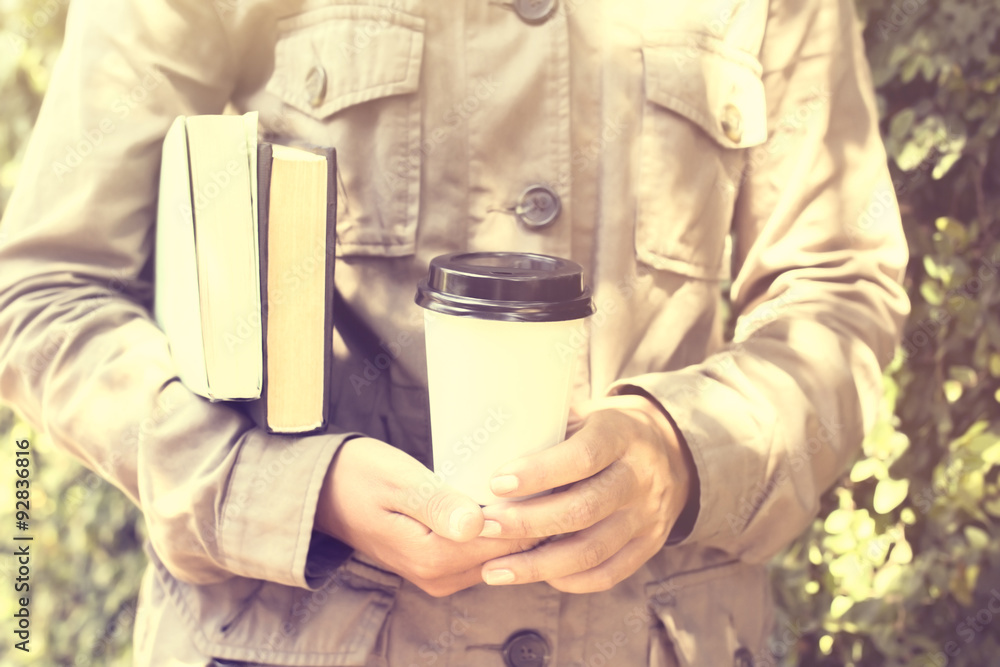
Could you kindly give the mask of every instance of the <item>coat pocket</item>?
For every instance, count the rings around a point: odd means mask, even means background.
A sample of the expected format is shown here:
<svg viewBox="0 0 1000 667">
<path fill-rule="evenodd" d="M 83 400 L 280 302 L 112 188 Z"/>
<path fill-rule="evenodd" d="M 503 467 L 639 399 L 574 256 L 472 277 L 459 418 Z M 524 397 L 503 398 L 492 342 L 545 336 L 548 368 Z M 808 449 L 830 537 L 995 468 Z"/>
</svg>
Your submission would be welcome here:
<svg viewBox="0 0 1000 667">
<path fill-rule="evenodd" d="M 767 132 L 766 103 L 759 62 L 752 56 L 712 37 L 679 31 L 658 34 L 643 46 L 645 101 L 643 117 L 635 246 L 638 259 L 647 265 L 697 279 L 718 280 L 729 276 L 727 241 L 746 148 L 764 143 Z"/>
<path fill-rule="evenodd" d="M 769 584 L 765 567 L 729 561 L 723 564 L 677 575 L 647 584 L 645 592 L 650 606 L 658 621 L 650 635 L 650 665 L 669 665 L 675 663 L 681 667 L 698 667 L 706 665 L 737 665 L 741 667 L 753 667 L 755 659 L 766 651 L 766 643 L 771 623 Z"/>
<path fill-rule="evenodd" d="M 216 585 L 195 586 L 173 579 L 157 559 L 151 556 L 162 586 L 170 600 L 161 604 L 174 604 L 190 641 L 202 655 L 211 656 L 218 664 L 260 667 L 275 665 L 305 667 L 356 667 L 364 664 L 378 649 L 401 579 L 366 562 L 355 553 L 316 591 L 238 577 Z"/>
<path fill-rule="evenodd" d="M 418 91 L 424 40 L 424 19 L 403 9 L 399 4 L 341 3 L 318 6 L 278 21 L 274 70 L 266 89 L 285 104 L 283 129 L 303 140 L 337 148 L 341 192 L 338 201 L 337 255 L 398 257 L 413 254 L 419 208 L 421 115 Z"/>
</svg>

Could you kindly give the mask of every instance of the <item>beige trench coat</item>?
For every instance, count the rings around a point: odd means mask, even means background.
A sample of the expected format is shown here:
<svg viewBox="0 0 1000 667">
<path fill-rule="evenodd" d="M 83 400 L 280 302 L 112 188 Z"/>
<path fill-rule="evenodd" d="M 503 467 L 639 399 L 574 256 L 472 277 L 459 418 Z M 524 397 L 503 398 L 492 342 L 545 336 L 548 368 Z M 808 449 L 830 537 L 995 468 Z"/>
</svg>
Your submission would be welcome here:
<svg viewBox="0 0 1000 667">
<path fill-rule="evenodd" d="M 0 232 L 0 396 L 143 509 L 151 541 L 135 634 L 136 665 L 202 667 L 209 664 L 489 667 L 509 664 L 560 667 L 773 665 L 801 631 L 786 627 L 770 641 L 771 609 L 764 563 L 809 524 L 820 496 L 855 455 L 880 399 L 880 368 L 891 359 L 908 303 L 898 282 L 908 257 L 879 134 L 873 92 L 850 0 L 495 0 L 79 0 L 71 5 L 65 44 Z M 674 417 L 692 453 L 700 483 L 696 522 L 630 578 L 604 593 L 566 596 L 543 583 L 495 589 L 481 585 L 440 600 L 433 598 L 312 528 L 320 485 L 337 447 L 354 433 L 376 436 L 427 460 L 429 439 L 421 312 L 413 303 L 415 284 L 437 254 L 463 249 L 532 251 L 573 258 L 585 267 L 599 311 L 579 337 L 578 397 L 601 396 L 628 386 L 645 389 Z M 263 130 L 338 148 L 343 185 L 339 214 L 338 289 L 382 345 L 358 346 L 347 332 L 336 338 L 335 420 L 329 434 L 295 438 L 265 434 L 233 407 L 197 399 L 177 381 L 165 337 L 150 319 L 150 263 L 161 140 L 176 114 L 220 113 L 259 109 Z M 543 186 L 562 207 L 550 225 L 531 226 L 547 212 L 518 206 L 530 186 Z M 723 344 L 719 290 L 729 282 L 739 320 L 734 343 Z M 539 637 L 504 658 L 505 641 L 523 629 Z"/>
</svg>

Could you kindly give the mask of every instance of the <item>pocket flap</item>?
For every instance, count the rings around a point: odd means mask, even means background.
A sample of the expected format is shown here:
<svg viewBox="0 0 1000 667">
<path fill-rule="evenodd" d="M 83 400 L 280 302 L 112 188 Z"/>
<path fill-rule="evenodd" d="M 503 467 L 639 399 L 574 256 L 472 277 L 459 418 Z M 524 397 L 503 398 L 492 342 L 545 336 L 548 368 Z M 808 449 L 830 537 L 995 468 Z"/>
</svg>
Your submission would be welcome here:
<svg viewBox="0 0 1000 667">
<path fill-rule="evenodd" d="M 766 651 L 766 643 L 771 623 L 769 607 L 766 602 L 770 600 L 767 573 L 764 567 L 734 561 L 696 571 L 684 573 L 647 585 L 646 594 L 652 608 L 670 636 L 676 656 L 681 667 L 742 664 L 736 658 L 759 656 Z"/>
<path fill-rule="evenodd" d="M 401 578 L 370 565 L 355 553 L 315 591 L 234 576 L 221 584 L 196 586 L 174 579 L 151 550 L 147 549 L 161 586 L 170 601 L 162 600 L 158 604 L 173 604 L 193 645 L 204 655 L 248 665 L 294 665 L 302 667 L 360 666 L 374 650 L 401 583 Z"/>
<path fill-rule="evenodd" d="M 381 6 L 345 4 L 324 7 L 283 19 L 278 24 L 279 33 L 275 49 L 275 71 L 266 88 L 297 110 L 321 120 L 347 107 L 374 99 L 417 91 L 423 51 L 424 19 L 402 11 L 395 6 Z"/>
<path fill-rule="evenodd" d="M 692 37 L 686 33 L 673 38 L 669 34 L 643 47 L 646 97 L 649 101 L 680 114 L 694 122 L 721 145 L 728 148 L 744 148 L 764 143 L 767 138 L 766 100 L 759 62 L 751 55 L 727 45 L 720 40 L 705 36 Z"/>
</svg>

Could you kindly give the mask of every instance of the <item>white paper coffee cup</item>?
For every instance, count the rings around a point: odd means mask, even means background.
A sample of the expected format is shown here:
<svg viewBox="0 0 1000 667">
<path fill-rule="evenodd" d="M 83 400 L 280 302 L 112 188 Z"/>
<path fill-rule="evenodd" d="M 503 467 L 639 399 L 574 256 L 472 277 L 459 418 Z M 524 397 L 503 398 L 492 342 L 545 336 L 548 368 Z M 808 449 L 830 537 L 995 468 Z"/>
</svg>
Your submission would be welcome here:
<svg viewBox="0 0 1000 667">
<path fill-rule="evenodd" d="M 425 325 L 434 470 L 440 480 L 484 505 L 501 501 L 490 489 L 490 479 L 501 466 L 516 458 L 545 449 L 564 440 L 578 351 L 573 343 L 582 319 L 593 313 L 589 289 L 583 283 L 582 267 L 568 260 L 529 253 L 457 253 L 433 259 L 427 279 L 419 285 L 416 302 L 425 308 Z"/>
</svg>

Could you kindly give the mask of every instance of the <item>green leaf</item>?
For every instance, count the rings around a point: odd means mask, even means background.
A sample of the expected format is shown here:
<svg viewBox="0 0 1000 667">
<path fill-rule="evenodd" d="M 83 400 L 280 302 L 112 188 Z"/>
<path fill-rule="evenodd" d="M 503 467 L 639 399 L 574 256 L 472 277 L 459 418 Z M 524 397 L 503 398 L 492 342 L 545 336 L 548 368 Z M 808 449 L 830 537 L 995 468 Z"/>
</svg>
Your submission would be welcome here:
<svg viewBox="0 0 1000 667">
<path fill-rule="evenodd" d="M 913 560 L 913 552 L 910 543 L 904 539 L 901 539 L 896 542 L 890 554 L 890 560 L 895 563 L 902 565 L 907 565 Z"/>
<path fill-rule="evenodd" d="M 1000 464 L 1000 438 L 996 442 L 989 446 L 982 452 L 981 457 L 984 463 L 993 464 Z"/>
<path fill-rule="evenodd" d="M 854 605 L 854 601 L 849 597 L 843 595 L 839 595 L 832 600 L 830 607 L 830 616 L 835 619 L 841 618 Z"/>
<path fill-rule="evenodd" d="M 990 425 L 988 421 L 984 420 L 980 420 L 975 422 L 960 436 L 951 441 L 949 448 L 953 451 L 957 451 L 963 449 L 982 434 L 986 432 Z"/>
<path fill-rule="evenodd" d="M 931 255 L 925 255 L 922 261 L 925 272 L 927 276 L 936 280 L 941 278 L 941 270 L 940 266 L 937 262 L 935 256 Z"/>
<path fill-rule="evenodd" d="M 945 176 L 962 156 L 961 151 L 954 151 L 946 154 L 941 157 L 932 172 L 932 179 L 939 180 Z"/>
<path fill-rule="evenodd" d="M 887 476 L 888 472 L 885 464 L 880 460 L 872 458 L 866 458 L 855 463 L 851 470 L 850 475 L 851 481 L 857 483 L 873 477 L 879 480 Z"/>
<path fill-rule="evenodd" d="M 1000 353 L 992 353 L 989 358 L 989 371 L 992 377 L 1000 377 Z"/>
<path fill-rule="evenodd" d="M 983 503 L 984 508 L 988 513 L 994 517 L 1000 518 L 1000 497 L 996 497 L 988 500 Z"/>
<path fill-rule="evenodd" d="M 946 400 L 950 403 L 954 403 L 960 399 L 963 393 L 963 388 L 962 383 L 956 380 L 948 380 L 943 383 L 942 387 Z"/>
<path fill-rule="evenodd" d="M 957 365 L 949 368 L 948 371 L 949 377 L 961 383 L 963 387 L 974 387 L 978 381 L 978 376 L 975 370 L 968 366 Z"/>
<path fill-rule="evenodd" d="M 907 107 L 895 114 L 890 122 L 889 129 L 889 136 L 895 139 L 904 139 L 909 133 L 914 124 L 916 115 L 913 107 Z"/>
<path fill-rule="evenodd" d="M 943 304 L 945 297 L 945 293 L 940 283 L 933 280 L 923 280 L 920 285 L 920 294 L 927 303 L 933 306 L 939 306 Z"/>
<path fill-rule="evenodd" d="M 842 533 L 850 527 L 853 517 L 853 511 L 844 509 L 836 509 L 828 515 L 824 523 L 824 530 L 829 534 L 833 535 Z"/>
<path fill-rule="evenodd" d="M 965 527 L 963 532 L 967 541 L 972 548 L 978 550 L 986 548 L 990 543 L 990 537 L 985 531 L 978 527 L 969 525 Z"/>
<path fill-rule="evenodd" d="M 909 489 L 909 479 L 898 480 L 887 478 L 880 481 L 876 487 L 873 500 L 873 509 L 879 514 L 886 514 L 890 512 L 900 505 L 906 497 Z"/>
</svg>

